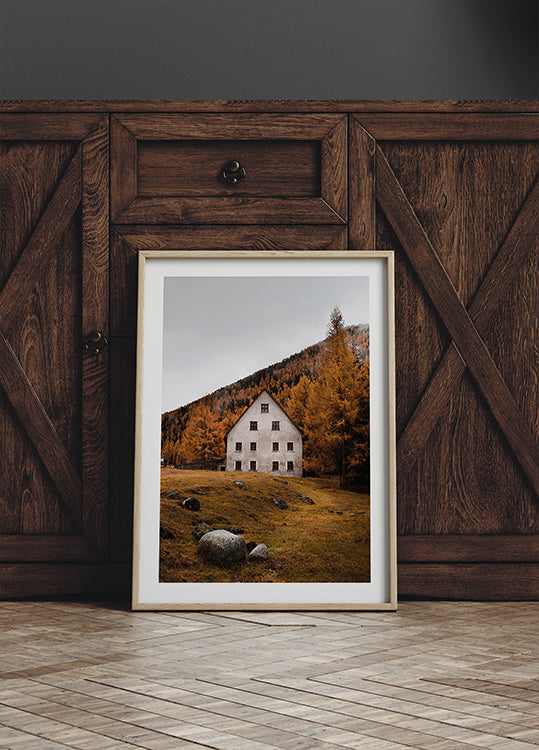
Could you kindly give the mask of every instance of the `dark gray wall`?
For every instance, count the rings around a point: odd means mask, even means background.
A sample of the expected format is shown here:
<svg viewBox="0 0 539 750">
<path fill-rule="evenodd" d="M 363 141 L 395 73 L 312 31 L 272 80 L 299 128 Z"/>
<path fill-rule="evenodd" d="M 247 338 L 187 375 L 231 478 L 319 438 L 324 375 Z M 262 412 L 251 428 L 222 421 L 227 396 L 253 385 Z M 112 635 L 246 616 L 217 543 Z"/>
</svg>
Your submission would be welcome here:
<svg viewBox="0 0 539 750">
<path fill-rule="evenodd" d="M 0 99 L 75 98 L 240 98 L 346 98 L 358 99 L 409 98 L 504 99 L 538 97 L 538 2 L 515 0 L 0 0 Z"/>
</svg>

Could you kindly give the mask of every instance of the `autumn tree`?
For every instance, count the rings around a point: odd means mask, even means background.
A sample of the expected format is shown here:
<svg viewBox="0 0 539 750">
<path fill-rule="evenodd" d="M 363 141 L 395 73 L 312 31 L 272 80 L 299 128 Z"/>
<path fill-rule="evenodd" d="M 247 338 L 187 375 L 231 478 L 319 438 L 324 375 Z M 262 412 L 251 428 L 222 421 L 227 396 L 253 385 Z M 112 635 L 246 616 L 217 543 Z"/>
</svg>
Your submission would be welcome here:
<svg viewBox="0 0 539 750">
<path fill-rule="evenodd" d="M 212 405 L 202 402 L 195 406 L 191 412 L 186 426 L 183 432 L 181 442 L 182 461 L 190 462 L 222 457 L 225 452 L 224 439 L 224 429 L 217 413 Z"/>
<path fill-rule="evenodd" d="M 319 378 L 313 382 L 306 406 L 304 420 L 304 428 L 307 441 L 305 449 L 305 469 L 318 473 L 338 473 L 341 486 L 346 486 L 348 476 L 368 459 L 369 407 L 369 385 L 368 362 L 361 365 L 352 347 L 340 310 L 336 306 L 331 314 L 324 348 L 321 358 Z"/>
</svg>

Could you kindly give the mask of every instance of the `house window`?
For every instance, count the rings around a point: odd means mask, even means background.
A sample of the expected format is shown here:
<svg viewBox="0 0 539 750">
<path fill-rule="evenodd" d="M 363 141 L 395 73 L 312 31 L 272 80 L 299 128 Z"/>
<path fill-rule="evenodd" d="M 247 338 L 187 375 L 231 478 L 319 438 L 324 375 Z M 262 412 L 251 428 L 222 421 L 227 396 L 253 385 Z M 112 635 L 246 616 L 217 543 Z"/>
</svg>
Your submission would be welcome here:
<svg viewBox="0 0 539 750">
<path fill-rule="evenodd" d="M 287 442 L 287 451 L 294 451 L 293 442 Z"/>
<path fill-rule="evenodd" d="M 256 461 L 250 461 L 250 471 L 256 471 Z"/>
<path fill-rule="evenodd" d="M 250 430 L 253 431 L 257 431 L 258 429 L 258 422 L 256 421 L 250 421 Z"/>
<path fill-rule="evenodd" d="M 255 442 L 251 442 L 250 445 L 250 450 L 252 451 L 256 451 L 257 449 L 257 443 Z"/>
<path fill-rule="evenodd" d="M 277 461 L 273 461 L 272 464 L 272 471 L 278 471 L 279 469 L 279 462 Z"/>
<path fill-rule="evenodd" d="M 287 461 L 287 471 L 293 471 L 294 467 L 294 465 L 293 461 Z"/>
<path fill-rule="evenodd" d="M 237 451 L 241 451 L 242 449 L 242 442 L 236 442 L 235 449 Z"/>
<path fill-rule="evenodd" d="M 242 462 L 240 461 L 235 461 L 235 470 L 240 471 L 241 471 L 242 467 Z"/>
<path fill-rule="evenodd" d="M 262 403 L 261 406 L 261 413 L 268 413 L 269 411 L 269 404 L 267 403 Z"/>
<path fill-rule="evenodd" d="M 275 431 L 279 431 L 280 429 L 280 422 L 278 421 L 272 421 L 272 430 Z"/>
<path fill-rule="evenodd" d="M 273 442 L 272 445 L 272 450 L 274 451 L 278 451 L 279 449 L 279 443 L 277 442 Z"/>
</svg>

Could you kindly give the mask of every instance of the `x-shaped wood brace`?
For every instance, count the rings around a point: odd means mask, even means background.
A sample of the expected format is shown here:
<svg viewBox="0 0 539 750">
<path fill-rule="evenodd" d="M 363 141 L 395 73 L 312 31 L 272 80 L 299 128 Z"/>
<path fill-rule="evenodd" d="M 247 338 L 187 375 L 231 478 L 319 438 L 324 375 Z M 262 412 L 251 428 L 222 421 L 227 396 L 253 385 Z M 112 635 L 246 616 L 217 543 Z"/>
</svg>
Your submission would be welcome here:
<svg viewBox="0 0 539 750">
<path fill-rule="evenodd" d="M 81 480 L 69 457 L 59 436 L 25 371 L 3 332 L 0 329 L 0 384 L 62 498 L 73 521 L 79 527 L 81 522 Z M 34 284 L 58 246 L 58 240 L 69 223 L 81 200 L 82 150 L 79 146 L 10 274 L 0 294 L 0 320 L 5 325 L 16 313 L 16 304 L 18 299 L 30 296 Z"/>
<path fill-rule="evenodd" d="M 376 147 L 376 197 L 425 289 L 453 340 L 443 356 L 428 386 L 399 439 L 397 451 L 401 483 L 406 473 L 406 468 L 415 458 L 424 438 L 425 432 L 432 429 L 454 387 L 467 368 L 471 373 L 533 488 L 539 495 L 539 448 L 535 438 L 504 381 L 481 336 L 496 310 L 501 293 L 509 289 L 529 251 L 529 243 L 536 233 L 539 225 L 539 181 L 535 183 L 504 242 L 500 248 L 471 304 L 466 309 L 381 149 Z"/>
</svg>

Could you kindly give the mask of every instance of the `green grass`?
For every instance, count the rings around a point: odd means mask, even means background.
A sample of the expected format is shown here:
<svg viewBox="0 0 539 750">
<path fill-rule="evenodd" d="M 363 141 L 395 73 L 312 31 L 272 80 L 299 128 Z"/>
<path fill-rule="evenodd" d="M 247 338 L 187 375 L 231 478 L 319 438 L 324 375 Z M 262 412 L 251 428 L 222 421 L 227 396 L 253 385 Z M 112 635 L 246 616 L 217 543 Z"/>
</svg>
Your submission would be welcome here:
<svg viewBox="0 0 539 750">
<path fill-rule="evenodd" d="M 370 580 L 370 519 L 368 495 L 338 488 L 338 478 L 293 478 L 284 480 L 264 473 L 195 471 L 166 468 L 161 471 L 161 527 L 167 537 L 160 540 L 160 582 L 363 582 Z M 270 560 L 263 562 L 242 562 L 228 568 L 221 568 L 205 562 L 197 554 L 197 543 L 191 532 L 199 522 L 206 522 L 215 529 L 239 527 L 246 542 L 265 543 L 270 553 Z M 181 500 L 167 497 L 172 490 L 178 490 L 182 496 L 193 496 L 200 501 L 201 511 L 189 511 L 181 506 Z M 272 501 L 275 496 L 288 502 L 288 509 L 279 510 Z M 237 478 L 245 482 L 245 490 L 233 485 Z M 314 506 L 301 499 L 302 494 L 314 500 Z M 196 494 L 197 488 L 208 494 Z"/>
</svg>

